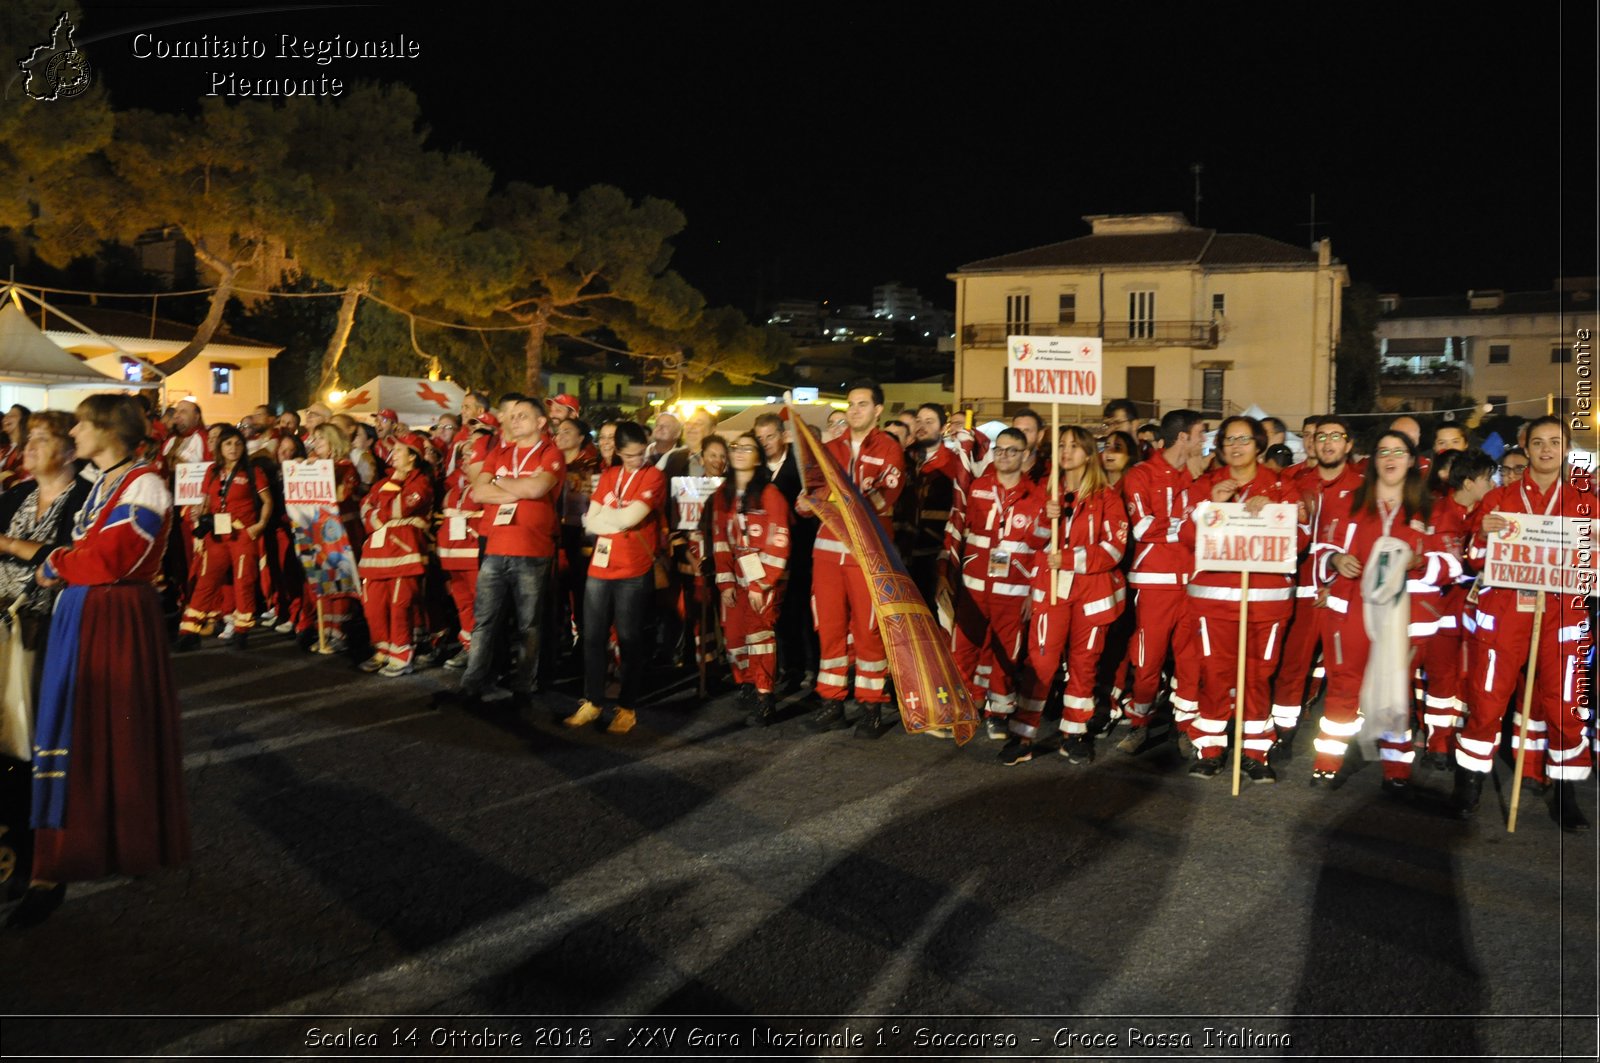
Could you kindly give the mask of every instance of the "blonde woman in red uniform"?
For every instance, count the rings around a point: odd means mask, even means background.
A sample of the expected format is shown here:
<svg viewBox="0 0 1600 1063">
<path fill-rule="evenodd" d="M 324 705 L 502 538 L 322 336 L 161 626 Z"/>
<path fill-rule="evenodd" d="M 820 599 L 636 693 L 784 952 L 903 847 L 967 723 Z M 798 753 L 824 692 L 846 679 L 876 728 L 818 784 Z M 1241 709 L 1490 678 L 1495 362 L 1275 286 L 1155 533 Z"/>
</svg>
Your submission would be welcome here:
<svg viewBox="0 0 1600 1063">
<path fill-rule="evenodd" d="M 736 682 L 755 692 L 753 710 L 745 720 L 749 726 L 766 726 L 774 722 L 776 710 L 773 694 L 776 671 L 776 644 L 774 628 L 781 604 L 789 552 L 789 508 L 781 492 L 771 482 L 759 443 L 751 433 L 739 436 L 729 449 L 732 472 L 712 497 L 712 551 L 721 606 L 722 625 Z"/>
<path fill-rule="evenodd" d="M 1045 485 L 1018 506 L 1018 511 L 1035 514 L 1033 534 L 1037 562 L 1032 577 L 1032 618 L 1028 628 L 1028 663 L 1021 676 L 1019 706 L 1010 726 L 1013 736 L 999 754 L 1003 764 L 1014 765 L 1030 761 L 1044 705 L 1056 673 L 1065 665 L 1066 683 L 1060 728 L 1063 738 L 1059 753 L 1075 764 L 1093 759 L 1093 744 L 1087 728 L 1093 713 L 1096 670 L 1110 625 L 1125 609 L 1125 580 L 1120 566 L 1128 541 L 1128 518 L 1121 494 L 1108 484 L 1093 434 L 1074 425 L 1061 431 L 1057 448 L 1060 502 L 1050 501 Z M 1049 553 L 1050 520 L 1061 520 L 1060 549 Z M 1051 581 L 1056 583 L 1055 603 L 1051 603 Z"/>
<path fill-rule="evenodd" d="M 1238 625 L 1243 594 L 1241 573 L 1202 571 L 1195 573 L 1187 587 L 1202 656 L 1199 711 L 1192 723 L 1196 760 L 1189 773 L 1204 779 L 1220 774 L 1234 708 L 1233 692 L 1238 670 Z M 1277 776 L 1267 762 L 1274 736 L 1271 714 L 1271 682 L 1293 610 L 1294 575 L 1251 573 L 1248 596 L 1242 770 L 1253 782 L 1274 783 Z M 1189 497 L 1216 503 L 1243 503 L 1251 513 L 1269 504 L 1300 502 L 1298 489 L 1258 462 L 1266 446 L 1266 430 L 1255 418 L 1236 416 L 1223 421 L 1215 436 L 1223 464 L 1198 478 Z M 1180 529 L 1181 539 L 1193 549 L 1196 523 L 1206 519 L 1204 502 Z"/>
<path fill-rule="evenodd" d="M 1312 787 L 1337 788 L 1348 744 L 1362 728 L 1361 701 L 1372 642 L 1363 591 L 1363 577 L 1374 564 L 1392 563 L 1407 573 L 1406 589 L 1434 588 L 1427 599 L 1437 599 L 1437 586 L 1450 580 L 1460 567 L 1451 568 L 1440 539 L 1428 534 L 1429 500 L 1424 481 L 1418 470 L 1414 446 L 1406 435 L 1391 431 L 1379 436 L 1362 480 L 1343 512 L 1323 515 L 1323 540 L 1314 547 L 1318 580 L 1328 591 L 1321 619 L 1327 686 L 1311 780 Z M 1408 788 L 1414 754 L 1407 705 L 1405 729 L 1384 731 L 1379 738 L 1385 791 L 1397 794 Z M 1419 604 L 1431 618 L 1429 635 L 1437 628 L 1436 601 L 1408 602 L 1402 622 L 1412 624 Z M 1388 558 L 1375 549 L 1384 538 L 1404 543 L 1405 553 Z M 1400 684 L 1409 692 L 1411 668 L 1408 655 Z"/>
<path fill-rule="evenodd" d="M 236 427 L 222 426 L 216 448 L 218 458 L 207 471 L 204 482 L 205 501 L 196 520 L 197 535 L 204 532 L 195 587 L 181 624 L 178 651 L 198 648 L 200 631 L 207 623 L 220 617 L 231 604 L 232 645 L 243 650 L 255 621 L 261 535 L 272 514 L 273 501 L 265 474 L 247 460 L 245 439 Z"/>
<path fill-rule="evenodd" d="M 427 443 L 415 433 L 403 433 L 390 438 L 389 474 L 373 486 L 362 503 L 363 519 L 368 535 L 359 566 L 363 589 L 363 607 L 376 654 L 361 665 L 362 671 L 378 671 L 390 678 L 411 674 L 414 669 L 414 631 L 420 626 L 429 529 L 433 510 L 433 490 L 430 472 L 422 459 Z"/>
</svg>

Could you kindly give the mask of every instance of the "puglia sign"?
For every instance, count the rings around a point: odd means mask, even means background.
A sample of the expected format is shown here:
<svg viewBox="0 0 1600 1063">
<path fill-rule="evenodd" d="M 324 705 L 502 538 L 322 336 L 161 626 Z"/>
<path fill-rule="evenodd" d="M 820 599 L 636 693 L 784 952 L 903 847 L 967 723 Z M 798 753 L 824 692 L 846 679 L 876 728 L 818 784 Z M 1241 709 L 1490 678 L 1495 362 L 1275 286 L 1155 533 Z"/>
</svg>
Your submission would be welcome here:
<svg viewBox="0 0 1600 1063">
<path fill-rule="evenodd" d="M 1483 575 L 1486 585 L 1501 588 L 1556 592 L 1578 596 L 1596 595 L 1597 556 L 1595 550 L 1595 522 L 1590 519 L 1503 512 L 1497 514 L 1508 522 L 1501 531 L 1487 536 Z"/>
<path fill-rule="evenodd" d="M 1207 502 L 1196 508 L 1193 519 L 1196 533 L 1195 571 L 1255 572 L 1289 574 L 1295 571 L 1297 555 L 1297 525 L 1298 507 L 1292 504 L 1268 504 L 1256 515 L 1247 514 L 1245 504 Z"/>
<path fill-rule="evenodd" d="M 1007 387 L 1009 400 L 1018 402 L 1099 405 L 1103 402 L 1102 385 L 1103 370 L 1102 341 L 1097 337 L 1054 337 L 1010 336 L 1008 341 Z"/>
</svg>

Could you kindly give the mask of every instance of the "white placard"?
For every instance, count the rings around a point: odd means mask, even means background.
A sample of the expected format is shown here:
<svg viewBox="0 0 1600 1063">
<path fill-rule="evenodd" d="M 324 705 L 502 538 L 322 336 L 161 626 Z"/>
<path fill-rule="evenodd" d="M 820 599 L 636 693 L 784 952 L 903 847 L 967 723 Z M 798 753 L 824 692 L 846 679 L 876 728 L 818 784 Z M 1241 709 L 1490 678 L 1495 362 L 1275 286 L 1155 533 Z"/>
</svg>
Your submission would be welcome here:
<svg viewBox="0 0 1600 1063">
<path fill-rule="evenodd" d="M 1205 502 L 1195 508 L 1193 519 L 1196 532 L 1195 571 L 1252 572 L 1290 574 L 1296 571 L 1298 506 L 1286 503 L 1268 504 L 1256 515 L 1247 514 L 1245 503 L 1225 503 Z"/>
<path fill-rule="evenodd" d="M 286 505 L 337 505 L 337 498 L 334 471 L 334 464 L 330 459 L 285 462 L 282 467 L 284 496 Z"/>
<path fill-rule="evenodd" d="M 1597 557 L 1595 549 L 1596 522 L 1590 519 L 1523 513 L 1496 512 L 1509 523 L 1501 531 L 1487 535 L 1486 552 L 1482 571 L 1486 585 L 1499 588 L 1557 592 L 1578 596 L 1596 595 Z"/>
<path fill-rule="evenodd" d="M 672 488 L 678 516 L 676 528 L 680 530 L 691 530 L 698 527 L 705 505 L 723 482 L 723 477 L 672 477 Z"/>
<path fill-rule="evenodd" d="M 202 504 L 205 500 L 204 481 L 211 462 L 181 462 L 174 465 L 174 505 L 179 507 Z"/>
<path fill-rule="evenodd" d="M 1010 336 L 1008 340 L 1007 391 L 1009 400 L 1018 402 L 1099 405 L 1103 402 L 1102 381 L 1103 373 L 1102 340 L 1097 337 L 1056 337 Z"/>
</svg>

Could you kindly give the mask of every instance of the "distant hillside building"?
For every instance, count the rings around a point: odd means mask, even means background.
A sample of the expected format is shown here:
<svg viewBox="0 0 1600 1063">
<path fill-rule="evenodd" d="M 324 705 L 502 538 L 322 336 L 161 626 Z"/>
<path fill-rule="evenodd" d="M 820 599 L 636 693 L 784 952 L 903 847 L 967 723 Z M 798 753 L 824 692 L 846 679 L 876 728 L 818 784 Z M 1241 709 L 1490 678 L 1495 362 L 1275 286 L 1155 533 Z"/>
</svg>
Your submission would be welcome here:
<svg viewBox="0 0 1600 1063">
<path fill-rule="evenodd" d="M 1216 417 L 1257 403 L 1294 424 L 1305 415 L 1329 411 L 1334 389 L 1333 355 L 1338 341 L 1343 289 L 1349 284 L 1348 268 L 1333 258 L 1328 240 L 1311 251 L 1258 235 L 1222 233 L 1190 225 L 1181 213 L 1088 216 L 1089 236 L 968 263 L 949 275 L 956 285 L 956 394 L 959 402 L 975 406 L 979 420 L 1006 416 L 1013 405 L 1004 391 L 1007 335 L 1098 336 L 1104 340 L 1106 398 L 1133 398 L 1148 417 L 1186 405 Z M 1064 408 L 1063 419 L 1099 419 L 1099 409 Z"/>
<path fill-rule="evenodd" d="M 1426 411 L 1464 395 L 1496 407 L 1496 412 L 1528 417 L 1543 413 L 1550 395 L 1560 404 L 1579 393 L 1579 366 L 1589 349 L 1574 352 L 1580 329 L 1587 330 L 1590 344 L 1597 326 L 1596 277 L 1559 279 L 1548 291 L 1473 290 L 1454 296 L 1406 297 L 1391 293 L 1380 296 L 1382 313 L 1377 330 L 1382 367 L 1380 403 L 1384 408 Z M 1581 387 L 1588 391 L 1592 362 Z"/>
</svg>

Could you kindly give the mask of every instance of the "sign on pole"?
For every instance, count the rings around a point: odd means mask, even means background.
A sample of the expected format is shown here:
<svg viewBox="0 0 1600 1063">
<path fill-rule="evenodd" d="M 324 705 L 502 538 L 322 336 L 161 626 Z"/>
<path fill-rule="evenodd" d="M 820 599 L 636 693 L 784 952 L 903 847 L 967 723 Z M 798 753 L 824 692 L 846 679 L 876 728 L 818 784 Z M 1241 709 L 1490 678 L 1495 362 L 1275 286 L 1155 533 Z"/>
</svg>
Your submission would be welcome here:
<svg viewBox="0 0 1600 1063">
<path fill-rule="evenodd" d="M 1286 503 L 1268 504 L 1256 515 L 1247 514 L 1245 504 L 1205 502 L 1196 507 L 1193 520 L 1196 533 L 1195 571 L 1253 572 L 1291 574 L 1296 570 L 1298 506 Z"/>
<path fill-rule="evenodd" d="M 285 504 L 291 507 L 298 504 L 336 506 L 337 500 L 334 473 L 334 463 L 330 460 L 303 460 L 285 462 L 282 467 Z"/>
<path fill-rule="evenodd" d="M 205 500 L 204 489 L 204 480 L 211 463 L 203 462 L 181 462 L 174 465 L 174 505 L 180 507 L 202 504 Z"/>
<path fill-rule="evenodd" d="M 1103 401 L 1102 381 L 1103 375 L 1102 340 L 1097 337 L 1057 337 L 1009 336 L 1008 340 L 1007 393 L 1010 401 L 1037 403 L 1060 403 L 1099 406 Z"/>
<path fill-rule="evenodd" d="M 1485 584 L 1492 587 L 1591 596 L 1596 595 L 1597 560 L 1594 520 L 1524 513 L 1495 513 L 1507 522 L 1503 530 L 1488 535 L 1483 574 Z"/>
<path fill-rule="evenodd" d="M 327 460 L 284 462 L 283 473 L 286 509 L 299 558 L 307 580 L 319 602 L 326 595 L 359 593 L 360 585 L 355 556 L 348 535 L 339 518 L 332 461 Z"/>
<path fill-rule="evenodd" d="M 672 477 L 672 486 L 678 517 L 675 527 L 679 530 L 693 530 L 699 526 L 704 506 L 723 482 L 723 477 Z"/>
</svg>

